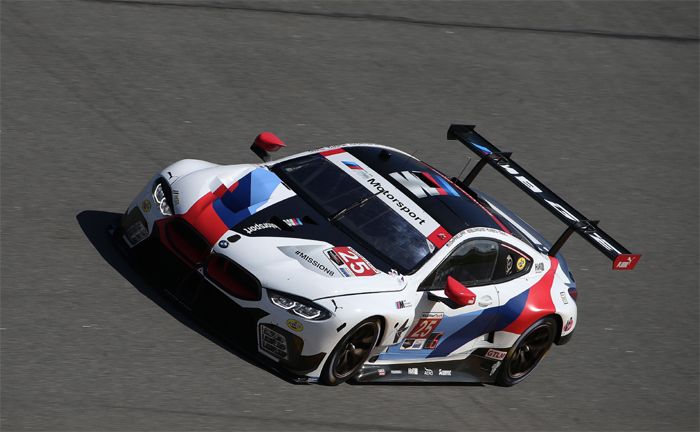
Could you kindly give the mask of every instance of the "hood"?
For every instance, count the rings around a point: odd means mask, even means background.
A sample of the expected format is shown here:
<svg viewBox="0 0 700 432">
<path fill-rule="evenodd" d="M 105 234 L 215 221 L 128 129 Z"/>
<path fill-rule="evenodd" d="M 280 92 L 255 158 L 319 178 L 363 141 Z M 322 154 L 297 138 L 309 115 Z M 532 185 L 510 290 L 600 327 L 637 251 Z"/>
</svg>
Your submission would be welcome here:
<svg viewBox="0 0 700 432">
<path fill-rule="evenodd" d="M 224 255 L 241 265 L 258 278 L 264 287 L 314 300 L 331 297 L 368 293 L 399 291 L 405 287 L 405 279 L 397 274 L 388 274 L 377 269 L 358 252 L 351 247 L 345 246 L 335 246 L 329 243 L 293 238 L 271 237 L 250 237 L 242 235 L 237 241 L 217 243 L 214 247 L 214 252 Z"/>
<path fill-rule="evenodd" d="M 291 190 L 273 173 L 264 167 L 253 165 L 233 165 L 207 168 L 179 178 L 171 184 L 175 211 L 201 234 L 217 253 L 224 255 L 241 265 L 258 278 L 264 287 L 290 293 L 311 299 L 342 295 L 399 290 L 405 285 L 402 278 L 391 272 L 388 264 L 324 217 Z"/>
</svg>

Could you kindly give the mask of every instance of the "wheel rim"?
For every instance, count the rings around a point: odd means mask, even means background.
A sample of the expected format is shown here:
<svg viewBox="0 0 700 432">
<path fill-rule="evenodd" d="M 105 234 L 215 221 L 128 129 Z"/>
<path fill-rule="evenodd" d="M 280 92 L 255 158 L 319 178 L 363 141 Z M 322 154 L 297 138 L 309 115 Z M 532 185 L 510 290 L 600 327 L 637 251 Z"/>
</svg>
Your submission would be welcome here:
<svg viewBox="0 0 700 432">
<path fill-rule="evenodd" d="M 335 358 L 334 367 L 334 373 L 337 378 L 342 379 L 354 373 L 364 362 L 373 346 L 376 338 L 377 331 L 374 323 L 366 323 L 357 329 L 350 338 L 346 340 L 343 346 L 338 352 Z"/>
<path fill-rule="evenodd" d="M 544 324 L 531 331 L 519 345 L 514 352 L 509 365 L 509 375 L 514 379 L 520 378 L 532 371 L 547 351 L 551 345 L 553 331 L 549 325 Z"/>
</svg>

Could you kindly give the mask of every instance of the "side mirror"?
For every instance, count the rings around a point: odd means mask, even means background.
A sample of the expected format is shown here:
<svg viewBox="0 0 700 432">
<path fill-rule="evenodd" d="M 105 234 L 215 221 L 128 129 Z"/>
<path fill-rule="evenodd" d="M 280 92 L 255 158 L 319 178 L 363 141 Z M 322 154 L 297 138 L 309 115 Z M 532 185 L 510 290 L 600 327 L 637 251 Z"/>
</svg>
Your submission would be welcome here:
<svg viewBox="0 0 700 432">
<path fill-rule="evenodd" d="M 447 297 L 451 300 L 457 305 L 462 306 L 473 305 L 476 301 L 476 295 L 470 290 L 463 285 L 458 281 L 452 277 L 448 275 L 446 287 L 444 291 Z"/>
<path fill-rule="evenodd" d="M 264 161 L 267 162 L 270 158 L 269 152 L 276 152 L 281 148 L 286 146 L 283 141 L 271 132 L 263 132 L 257 136 L 250 148 L 252 151 Z"/>
</svg>

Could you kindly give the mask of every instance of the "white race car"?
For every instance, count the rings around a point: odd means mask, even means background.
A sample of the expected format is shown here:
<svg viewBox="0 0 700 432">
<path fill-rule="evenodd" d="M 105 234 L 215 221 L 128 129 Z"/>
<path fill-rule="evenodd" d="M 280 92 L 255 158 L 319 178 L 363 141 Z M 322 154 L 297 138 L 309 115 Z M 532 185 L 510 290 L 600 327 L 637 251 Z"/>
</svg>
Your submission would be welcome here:
<svg viewBox="0 0 700 432">
<path fill-rule="evenodd" d="M 300 153 L 270 163 L 269 153 L 285 145 L 271 133 L 259 134 L 251 149 L 263 159 L 263 164 L 219 165 L 199 160 L 181 160 L 158 172 L 132 202 L 113 234 L 129 254 L 145 267 L 170 278 L 166 290 L 183 305 L 205 317 L 222 321 L 227 333 L 238 336 L 242 344 L 297 380 L 335 385 L 352 378 L 358 381 L 436 381 L 492 383 L 504 386 L 517 384 L 531 373 L 552 345 L 569 341 L 577 323 L 576 285 L 559 249 L 574 230 L 613 260 L 613 269 L 632 270 L 639 259 L 587 219 L 473 130 L 473 126 L 451 125 L 447 139 L 457 139 L 479 156 L 479 162 L 465 179 L 449 178 L 434 168 L 397 149 L 371 144 L 349 144 Z M 552 246 L 526 222 L 488 196 L 469 187 L 478 173 L 488 163 L 568 225 L 566 231 Z"/>
</svg>

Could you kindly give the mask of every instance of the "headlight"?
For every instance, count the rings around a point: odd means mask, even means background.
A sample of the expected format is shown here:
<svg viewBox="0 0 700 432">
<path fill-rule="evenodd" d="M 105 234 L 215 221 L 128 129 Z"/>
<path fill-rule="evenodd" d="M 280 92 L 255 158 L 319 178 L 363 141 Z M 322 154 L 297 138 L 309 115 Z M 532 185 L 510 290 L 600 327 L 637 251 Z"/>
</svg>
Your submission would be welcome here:
<svg viewBox="0 0 700 432">
<path fill-rule="evenodd" d="M 168 204 L 161 180 L 157 184 L 153 192 L 153 197 L 155 201 L 159 204 L 159 209 L 161 213 L 165 216 L 169 216 L 173 214 L 170 205 Z"/>
<path fill-rule="evenodd" d="M 300 299 L 295 297 L 293 298 L 289 296 L 280 294 L 274 291 L 268 290 L 268 293 L 270 301 L 277 306 L 293 314 L 309 320 L 323 320 L 328 319 L 331 315 L 329 311 L 318 305 L 307 300 Z"/>
</svg>

